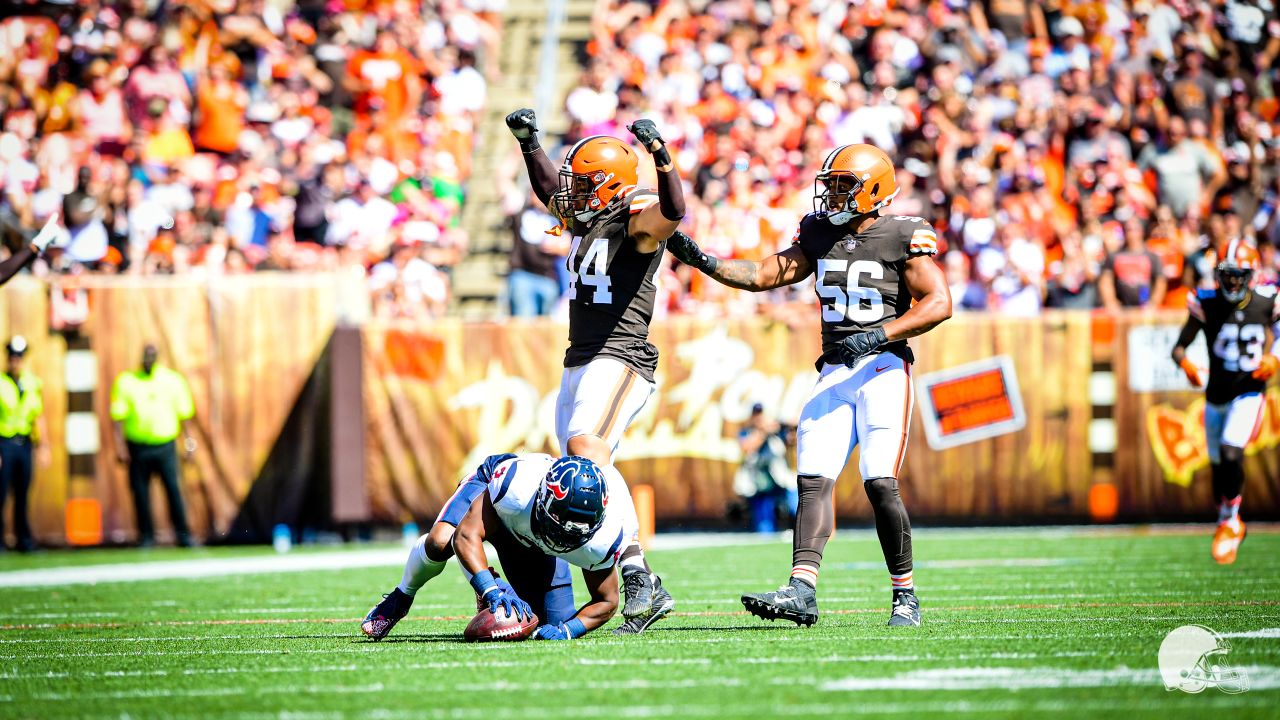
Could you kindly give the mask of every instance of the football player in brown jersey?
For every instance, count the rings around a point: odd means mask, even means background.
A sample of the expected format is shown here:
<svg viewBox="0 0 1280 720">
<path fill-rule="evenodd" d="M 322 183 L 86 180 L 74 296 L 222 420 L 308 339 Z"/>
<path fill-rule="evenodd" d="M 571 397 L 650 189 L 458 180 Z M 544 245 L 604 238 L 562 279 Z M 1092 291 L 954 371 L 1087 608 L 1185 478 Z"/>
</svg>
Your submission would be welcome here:
<svg viewBox="0 0 1280 720">
<path fill-rule="evenodd" d="M 539 143 L 534 111 L 522 108 L 508 115 L 505 121 L 520 145 L 534 193 L 574 237 L 567 263 L 571 276 L 569 298 L 569 342 L 557 405 L 556 424 L 561 454 L 583 456 L 602 466 L 610 465 L 624 431 L 652 395 L 658 353 L 647 337 L 656 295 L 654 276 L 659 267 L 666 242 L 686 212 L 681 182 L 672 158 L 652 120 L 640 119 L 627 128 L 652 158 L 657 171 L 657 192 L 639 187 L 637 153 L 623 140 L 600 135 L 584 138 L 571 147 L 558 171 Z M 673 609 L 675 603 L 646 563 L 637 538 L 630 539 L 620 562 L 625 595 L 624 622 L 617 634 L 639 633 Z"/>
<path fill-rule="evenodd" d="M 1253 275 L 1261 263 L 1258 252 L 1241 240 L 1231 240 L 1215 268 L 1216 288 L 1198 289 L 1188 297 L 1189 316 L 1172 351 L 1172 359 L 1180 365 L 1194 387 L 1205 385 L 1204 425 L 1215 499 L 1219 505 L 1218 525 L 1211 546 L 1211 557 L 1220 564 L 1233 564 L 1245 535 L 1245 525 L 1239 515 L 1244 479 L 1244 450 L 1260 430 L 1266 402 L 1264 394 L 1267 381 L 1280 369 L 1280 333 L 1277 329 L 1280 315 L 1275 286 L 1251 287 Z M 1202 330 L 1205 334 L 1209 352 L 1208 384 L 1203 383 L 1200 369 L 1186 356 L 1186 350 Z M 1268 328 L 1274 340 L 1266 345 Z"/>
<path fill-rule="evenodd" d="M 798 282 L 814 273 L 821 307 L 823 353 L 817 364 L 820 376 L 802 411 L 798 429 L 798 482 L 800 497 L 793 543 L 793 562 L 789 584 L 775 591 L 742 595 L 747 610 L 764 619 L 787 619 L 806 626 L 818 621 L 816 588 L 823 551 L 834 527 L 833 487 L 854 446 L 860 446 L 860 472 L 874 513 L 880 542 L 891 579 L 893 602 L 889 625 L 919 626 L 920 614 L 912 577 L 912 553 L 910 523 L 898 491 L 897 477 L 904 457 L 912 407 L 910 368 L 913 357 L 906 340 L 931 329 L 951 317 L 951 300 L 945 276 L 932 257 L 937 253 L 936 234 L 923 218 L 884 216 L 880 213 L 899 191 L 891 158 L 873 145 L 857 144 L 838 147 L 828 155 L 815 181 L 815 211 L 802 218 L 792 246 L 762 261 L 722 260 L 704 254 L 690 238 L 678 232 L 667 244 L 676 257 L 729 287 L 762 291 Z"/>
</svg>

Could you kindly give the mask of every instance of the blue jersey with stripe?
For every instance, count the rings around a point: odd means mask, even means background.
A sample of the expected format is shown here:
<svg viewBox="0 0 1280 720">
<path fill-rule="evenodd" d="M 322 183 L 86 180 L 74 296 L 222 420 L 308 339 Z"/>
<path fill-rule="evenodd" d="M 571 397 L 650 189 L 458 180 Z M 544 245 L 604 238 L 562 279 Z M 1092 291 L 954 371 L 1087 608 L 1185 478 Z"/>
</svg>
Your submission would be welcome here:
<svg viewBox="0 0 1280 720">
<path fill-rule="evenodd" d="M 519 542 L 584 569 L 599 570 L 614 567 L 628 539 L 637 535 L 638 529 L 627 485 L 616 469 L 611 466 L 601 468 L 607 480 L 610 503 L 606 505 L 603 525 L 585 545 L 567 553 L 557 553 L 545 547 L 531 531 L 531 519 L 534 502 L 542 482 L 555 459 L 548 454 L 525 454 L 502 462 L 495 470 L 488 489 L 493 506 L 504 525 Z"/>
</svg>

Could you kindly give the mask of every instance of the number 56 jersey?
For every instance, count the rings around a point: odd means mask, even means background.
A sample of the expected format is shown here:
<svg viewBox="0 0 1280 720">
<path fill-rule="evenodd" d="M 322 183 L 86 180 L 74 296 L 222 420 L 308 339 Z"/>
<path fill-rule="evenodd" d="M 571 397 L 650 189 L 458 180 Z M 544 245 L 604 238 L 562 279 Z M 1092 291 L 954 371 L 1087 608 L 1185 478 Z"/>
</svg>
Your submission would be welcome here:
<svg viewBox="0 0 1280 720">
<path fill-rule="evenodd" d="M 837 347 L 846 337 L 882 326 L 905 313 L 913 301 L 905 282 L 905 263 L 910 257 L 937 254 L 936 234 L 929 223 L 918 217 L 882 216 L 862 233 L 854 232 L 853 224 L 833 225 L 825 213 L 810 213 L 802 219 L 793 242 L 798 246 L 815 271 L 815 290 L 821 303 L 823 356 L 819 363 L 838 364 Z M 906 340 L 886 344 L 881 351 L 892 353 L 908 363 L 914 362 Z"/>
<path fill-rule="evenodd" d="M 1260 286 L 1251 290 L 1245 305 L 1241 307 L 1223 298 L 1216 288 L 1199 290 L 1188 297 L 1188 309 L 1191 315 L 1202 322 L 1209 351 L 1209 376 L 1206 388 L 1206 401 L 1211 404 L 1225 404 L 1244 394 L 1264 391 L 1267 382 L 1252 378 L 1252 372 L 1258 369 L 1263 356 L 1267 351 L 1266 330 L 1280 319 L 1277 315 L 1276 288 L 1272 286 Z"/>
</svg>

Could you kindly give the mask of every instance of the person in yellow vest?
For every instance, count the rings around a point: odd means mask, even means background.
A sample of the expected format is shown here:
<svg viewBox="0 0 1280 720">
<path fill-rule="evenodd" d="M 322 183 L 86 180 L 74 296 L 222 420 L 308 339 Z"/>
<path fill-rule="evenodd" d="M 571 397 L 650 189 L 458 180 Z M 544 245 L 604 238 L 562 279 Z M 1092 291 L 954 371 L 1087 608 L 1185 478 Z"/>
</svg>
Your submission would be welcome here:
<svg viewBox="0 0 1280 720">
<path fill-rule="evenodd" d="M 28 345 L 26 339 L 19 335 L 13 337 L 7 345 L 8 359 L 5 373 L 0 376 L 0 551 L 3 547 L 3 506 L 10 487 L 14 491 L 13 511 L 16 548 L 23 553 L 36 548 L 30 527 L 27 509 L 27 496 L 32 482 L 33 464 L 33 449 L 43 434 L 41 381 L 33 373 L 23 371 L 24 358 Z"/>
<path fill-rule="evenodd" d="M 128 466 L 129 482 L 137 518 L 140 546 L 148 547 L 154 544 L 154 529 L 150 506 L 150 482 L 154 474 L 160 474 L 166 492 L 170 516 L 178 544 L 187 548 L 192 545 L 180 489 L 176 440 L 181 434 L 185 458 L 191 458 L 197 446 L 184 422 L 194 417 L 194 404 L 188 384 L 180 373 L 156 363 L 158 352 L 153 344 L 144 347 L 141 369 L 121 373 L 112 384 L 110 414 L 114 425 L 117 460 Z"/>
</svg>

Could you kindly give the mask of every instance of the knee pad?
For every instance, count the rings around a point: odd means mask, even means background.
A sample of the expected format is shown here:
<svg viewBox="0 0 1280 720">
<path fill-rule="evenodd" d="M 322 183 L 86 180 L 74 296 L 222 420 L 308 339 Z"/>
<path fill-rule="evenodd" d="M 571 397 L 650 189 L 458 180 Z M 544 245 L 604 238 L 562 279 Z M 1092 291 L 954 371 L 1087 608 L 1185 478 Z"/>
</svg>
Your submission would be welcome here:
<svg viewBox="0 0 1280 720">
<path fill-rule="evenodd" d="M 896 478 L 890 477 L 878 477 L 864 481 L 864 489 L 874 508 L 899 496 L 898 484 Z"/>
<path fill-rule="evenodd" d="M 824 493 L 828 494 L 833 490 L 836 480 L 820 476 L 804 475 L 799 475 L 797 481 L 798 492 L 802 495 L 822 494 Z"/>
<path fill-rule="evenodd" d="M 1245 453 L 1244 448 L 1237 447 L 1230 445 L 1223 444 L 1220 448 L 1221 463 L 1243 464 Z"/>
<path fill-rule="evenodd" d="M 453 556 L 452 541 L 457 529 L 442 522 L 435 527 L 427 534 L 422 537 L 423 547 L 426 557 L 433 561 L 438 562 L 447 560 Z M 443 527 L 448 528 L 447 532 L 439 529 Z"/>
</svg>

